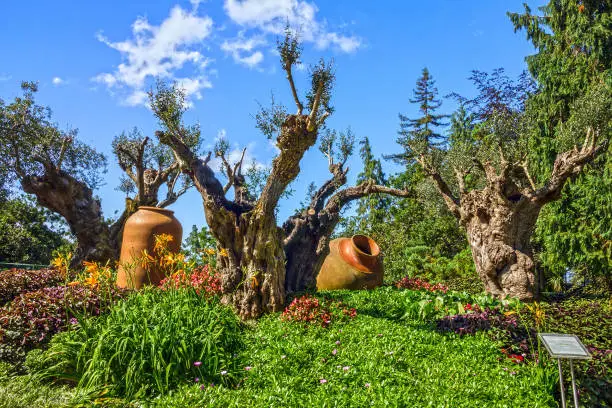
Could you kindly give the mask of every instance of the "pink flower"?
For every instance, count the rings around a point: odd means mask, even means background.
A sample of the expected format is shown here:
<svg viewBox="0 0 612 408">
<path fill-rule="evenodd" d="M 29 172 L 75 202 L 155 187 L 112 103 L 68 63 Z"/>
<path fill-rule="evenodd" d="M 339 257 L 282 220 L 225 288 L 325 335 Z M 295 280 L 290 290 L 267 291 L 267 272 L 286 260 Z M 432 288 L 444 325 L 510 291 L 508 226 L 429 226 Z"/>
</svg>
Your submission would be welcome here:
<svg viewBox="0 0 612 408">
<path fill-rule="evenodd" d="M 194 380 L 195 383 L 196 381 L 196 383 L 200 381 L 200 380 L 197 376 Z"/>
<path fill-rule="evenodd" d="M 199 361 L 197 361 L 192 364 L 196 367 L 200 367 L 202 363 Z"/>
<path fill-rule="evenodd" d="M 204 390 L 206 387 L 203 383 L 200 387 L 201 390 Z M 211 385 L 212 387 L 212 384 Z"/>
<path fill-rule="evenodd" d="M 364 386 L 366 388 L 370 388 L 371 386 L 371 384 L 369 383 L 365 383 Z"/>
<path fill-rule="evenodd" d="M 332 351 L 332 355 L 334 355 L 334 357 L 337 353 L 337 349 L 333 349 Z"/>
<path fill-rule="evenodd" d="M 350 366 L 344 366 L 343 368 L 343 372 L 344 370 L 345 372 L 349 370 L 350 368 Z"/>
<path fill-rule="evenodd" d="M 249 371 L 253 368 L 250 366 L 246 366 L 245 369 L 247 371 Z"/>
<path fill-rule="evenodd" d="M 320 383 L 323 384 L 327 383 L 327 380 L 325 379 L 320 379 Z"/>
<path fill-rule="evenodd" d="M 341 343 L 338 339 L 335 343 L 336 345 L 340 345 Z"/>
</svg>

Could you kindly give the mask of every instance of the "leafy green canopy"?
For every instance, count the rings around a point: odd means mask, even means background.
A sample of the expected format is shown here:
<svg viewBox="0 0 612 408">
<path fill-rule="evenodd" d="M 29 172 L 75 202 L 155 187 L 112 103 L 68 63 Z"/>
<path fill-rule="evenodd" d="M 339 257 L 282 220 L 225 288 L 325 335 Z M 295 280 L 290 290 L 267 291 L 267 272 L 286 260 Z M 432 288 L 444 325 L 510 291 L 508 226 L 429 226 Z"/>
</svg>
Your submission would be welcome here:
<svg viewBox="0 0 612 408">
<path fill-rule="evenodd" d="M 50 263 L 53 251 L 68 243 L 56 227 L 60 219 L 49 211 L 38 207 L 25 198 L 17 198 L 3 201 L 0 197 L 0 262 L 17 263 L 25 263 L 46 265 Z"/>
<path fill-rule="evenodd" d="M 22 83 L 23 96 L 15 98 L 14 102 L 8 103 L 0 99 L 0 168 L 8 174 L 11 182 L 22 180 L 27 177 L 38 177 L 51 173 L 63 171 L 86 183 L 90 188 L 94 189 L 102 183 L 102 175 L 105 171 L 106 165 L 106 160 L 105 156 L 77 139 L 77 129 L 71 129 L 64 131 L 60 130 L 57 124 L 51 121 L 52 114 L 50 109 L 36 104 L 34 96 L 38 89 L 37 83 L 28 82 Z"/>
</svg>

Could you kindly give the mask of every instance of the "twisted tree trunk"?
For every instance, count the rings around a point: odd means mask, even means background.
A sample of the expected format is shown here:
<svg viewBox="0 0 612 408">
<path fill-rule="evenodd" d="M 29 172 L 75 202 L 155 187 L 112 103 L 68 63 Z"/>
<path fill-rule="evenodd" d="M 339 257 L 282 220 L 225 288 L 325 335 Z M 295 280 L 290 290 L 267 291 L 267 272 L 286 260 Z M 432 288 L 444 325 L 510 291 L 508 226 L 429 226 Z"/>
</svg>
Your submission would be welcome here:
<svg viewBox="0 0 612 408">
<path fill-rule="evenodd" d="M 509 163 L 500 151 L 500 165 L 495 166 L 489 162 L 483 163 L 474 158 L 475 165 L 484 173 L 486 186 L 479 190 L 467 190 L 464 180 L 469 171 L 461 171 L 455 168 L 459 194 L 457 198 L 437 169 L 430 165 L 423 155 L 418 160 L 424 170 L 432 180 L 450 210 L 466 230 L 477 272 L 483 282 L 488 293 L 498 297 L 512 296 L 528 302 L 537 298 L 539 282 L 535 278 L 535 265 L 530 241 L 541 209 L 546 204 L 559 198 L 563 187 L 568 179 L 579 174 L 585 164 L 590 162 L 607 147 L 607 141 L 597 145 L 597 132 L 588 127 L 583 145 L 559 154 L 556 158 L 550 178 L 544 186 L 537 188 L 529 174 L 527 163 Z"/>
<path fill-rule="evenodd" d="M 290 217 L 283 226 L 285 233 L 284 247 L 287 260 L 286 269 L 285 290 L 290 293 L 316 288 L 316 280 L 324 260 L 329 253 L 329 244 L 332 234 L 340 219 L 340 212 L 344 206 L 354 200 L 373 194 L 387 194 L 400 197 L 406 197 L 410 195 L 409 191 L 395 189 L 375 184 L 371 181 L 366 181 L 356 186 L 337 191 L 346 181 L 346 172 L 340 168 L 337 172 L 332 171 L 334 177 L 322 186 L 313 198 L 309 207 L 300 214 Z M 325 203 L 330 194 L 329 200 Z"/>
<path fill-rule="evenodd" d="M 541 206 L 523 198 L 516 197 L 518 202 L 500 199 L 498 195 L 486 188 L 480 191 L 472 191 L 462 198 L 461 208 L 463 215 L 461 222 L 466 230 L 477 272 L 485 286 L 487 292 L 498 297 L 516 297 L 522 300 L 533 300 L 536 295 L 535 265 L 530 241 Z"/>
<path fill-rule="evenodd" d="M 116 247 L 111 243 L 109 226 L 103 219 L 99 200 L 94 197 L 91 189 L 83 182 L 62 171 L 54 171 L 50 169 L 42 176 L 27 176 L 20 181 L 24 192 L 35 195 L 38 203 L 52 211 L 61 215 L 66 221 L 77 240 L 77 248 L 71 263 L 71 267 L 79 267 L 84 260 L 104 262 L 117 257 Z"/>
</svg>

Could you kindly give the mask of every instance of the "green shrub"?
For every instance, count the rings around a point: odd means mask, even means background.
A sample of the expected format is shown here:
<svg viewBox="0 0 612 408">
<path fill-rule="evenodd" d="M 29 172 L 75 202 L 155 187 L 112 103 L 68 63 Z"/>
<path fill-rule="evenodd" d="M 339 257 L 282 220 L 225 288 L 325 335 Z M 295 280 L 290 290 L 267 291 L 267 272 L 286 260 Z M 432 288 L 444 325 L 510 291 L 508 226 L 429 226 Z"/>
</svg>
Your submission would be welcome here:
<svg viewBox="0 0 612 408">
<path fill-rule="evenodd" d="M 485 289 L 475 270 L 470 248 L 465 249 L 457 254 L 452 258 L 441 256 L 432 256 L 430 248 L 423 246 L 405 247 L 401 256 L 396 259 L 389 259 L 385 256 L 385 280 L 390 283 L 401 279 L 406 276 L 417 277 L 433 282 L 442 282 L 452 290 L 473 293 L 481 293 Z"/>
<path fill-rule="evenodd" d="M 190 382 L 211 382 L 229 384 L 235 381 L 238 361 L 235 357 L 242 345 L 239 322 L 231 310 L 197 295 L 194 289 L 166 290 L 148 288 L 117 304 L 108 315 L 95 319 L 82 321 L 75 330 L 56 336 L 45 355 L 45 368 L 40 371 L 41 377 L 78 383 L 80 389 L 99 395 L 124 397 L 128 400 L 166 393 L 181 383 Z"/>
</svg>

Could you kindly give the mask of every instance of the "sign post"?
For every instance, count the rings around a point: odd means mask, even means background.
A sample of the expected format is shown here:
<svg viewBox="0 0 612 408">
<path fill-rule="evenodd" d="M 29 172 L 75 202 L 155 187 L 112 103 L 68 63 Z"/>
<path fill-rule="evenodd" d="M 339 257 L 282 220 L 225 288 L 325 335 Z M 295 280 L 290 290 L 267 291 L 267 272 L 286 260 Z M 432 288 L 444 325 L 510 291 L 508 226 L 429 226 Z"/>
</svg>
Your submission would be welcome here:
<svg viewBox="0 0 612 408">
<path fill-rule="evenodd" d="M 574 403 L 575 407 L 578 408 L 578 394 L 575 380 L 573 360 L 578 359 L 583 360 L 590 359 L 591 355 L 584 345 L 580 341 L 577 336 L 570 334 L 540 333 L 539 336 L 552 358 L 556 358 L 558 361 L 562 407 L 566 408 L 565 391 L 563 383 L 563 377 L 561 359 L 569 359 L 572 382 L 572 387 Z"/>
</svg>

